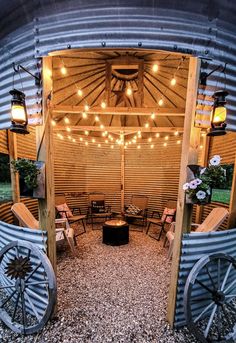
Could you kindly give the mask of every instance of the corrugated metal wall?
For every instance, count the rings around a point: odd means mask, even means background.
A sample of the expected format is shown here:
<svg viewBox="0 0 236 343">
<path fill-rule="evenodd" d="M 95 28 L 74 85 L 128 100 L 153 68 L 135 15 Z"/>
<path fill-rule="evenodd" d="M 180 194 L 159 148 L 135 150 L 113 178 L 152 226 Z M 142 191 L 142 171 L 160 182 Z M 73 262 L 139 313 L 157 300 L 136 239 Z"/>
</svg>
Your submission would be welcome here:
<svg viewBox="0 0 236 343">
<path fill-rule="evenodd" d="M 231 255 L 235 258 L 236 256 L 235 244 L 236 236 L 236 229 L 231 230 L 227 230 L 219 232 L 203 233 L 197 233 L 185 234 L 183 235 L 179 274 L 177 292 L 177 297 L 175 317 L 175 326 L 178 327 L 185 325 L 185 320 L 183 306 L 183 301 L 184 287 L 188 276 L 190 271 L 195 263 L 203 256 L 207 254 L 221 252 Z M 199 307 L 201 306 L 201 302 L 197 302 L 199 303 L 195 303 L 197 313 Z M 222 269 L 222 276 L 226 272 Z M 205 281 L 204 284 L 208 284 Z"/>
<path fill-rule="evenodd" d="M 138 47 L 160 49 L 188 53 L 198 56 L 213 59 L 208 61 L 204 60 L 203 70 L 208 73 L 218 65 L 227 63 L 226 75 L 217 70 L 208 80 L 208 86 L 207 97 L 212 95 L 211 87 L 221 88 L 225 86 L 230 93 L 228 100 L 229 114 L 228 118 L 229 130 L 236 129 L 236 122 L 234 118 L 236 107 L 236 85 L 235 81 L 236 71 L 235 67 L 236 59 L 236 38 L 234 34 L 235 24 L 232 18 L 232 2 L 223 4 L 214 0 L 213 6 L 206 6 L 205 2 L 174 2 L 170 0 L 161 2 L 125 1 L 120 2 L 115 1 L 89 2 L 83 0 L 79 2 L 73 1 L 69 2 L 61 1 L 54 6 L 48 1 L 44 1 L 42 7 L 38 6 L 32 7 L 29 3 L 24 3 L 24 10 L 28 10 L 27 21 L 32 21 L 23 27 L 19 17 L 19 30 L 7 36 L 0 41 L 1 52 L 0 57 L 0 96 L 1 100 L 0 119 L 0 129 L 9 125 L 9 99 L 8 92 L 12 85 L 12 62 L 22 63 L 32 70 L 36 68 L 36 57 L 44 55 L 53 50 L 66 49 L 68 45 L 73 48 L 86 47 L 100 47 L 103 41 L 107 47 Z M 34 80 L 23 72 L 23 82 L 26 89 L 28 105 L 32 114 L 40 111 L 40 95 L 37 95 L 37 88 L 33 86 Z M 206 98 L 203 105 L 208 106 L 208 102 Z M 9 27 L 18 25 L 13 25 L 9 22 Z M 206 107 L 203 112 L 208 112 Z M 16 86 L 20 87 L 19 81 Z"/>
</svg>

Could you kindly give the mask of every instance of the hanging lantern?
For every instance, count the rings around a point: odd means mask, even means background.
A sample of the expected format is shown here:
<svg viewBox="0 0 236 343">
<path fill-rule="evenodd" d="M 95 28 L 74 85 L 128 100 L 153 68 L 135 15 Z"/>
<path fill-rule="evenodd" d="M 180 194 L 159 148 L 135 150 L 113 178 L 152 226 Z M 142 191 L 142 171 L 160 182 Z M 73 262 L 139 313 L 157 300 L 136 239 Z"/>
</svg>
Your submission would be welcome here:
<svg viewBox="0 0 236 343">
<path fill-rule="evenodd" d="M 24 134 L 29 134 L 29 132 L 27 129 L 28 120 L 25 102 L 25 94 L 18 90 L 14 89 L 9 92 L 12 96 L 11 103 L 11 124 L 10 131 L 17 133 Z"/>
<path fill-rule="evenodd" d="M 226 99 L 225 99 L 229 92 L 220 90 L 215 92 L 213 96 L 214 100 L 214 102 L 211 114 L 211 127 L 208 131 L 207 136 L 218 136 L 226 134 L 225 128 L 227 127 L 226 120 L 227 110 L 225 106 L 226 102 Z"/>
</svg>

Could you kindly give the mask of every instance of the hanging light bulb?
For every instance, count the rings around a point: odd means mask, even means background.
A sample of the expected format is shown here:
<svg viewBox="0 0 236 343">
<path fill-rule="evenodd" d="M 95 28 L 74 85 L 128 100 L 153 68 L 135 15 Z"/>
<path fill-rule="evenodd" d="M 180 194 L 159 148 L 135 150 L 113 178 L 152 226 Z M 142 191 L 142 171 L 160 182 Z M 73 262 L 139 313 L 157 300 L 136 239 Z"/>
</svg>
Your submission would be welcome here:
<svg viewBox="0 0 236 343">
<path fill-rule="evenodd" d="M 141 135 L 141 130 L 140 130 L 136 133 L 139 135 Z"/>
<path fill-rule="evenodd" d="M 82 137 L 78 138 L 81 140 L 79 141 L 83 141 L 83 138 Z"/>
<path fill-rule="evenodd" d="M 124 146 L 124 149 L 127 149 L 127 146 Z"/>
<path fill-rule="evenodd" d="M 109 135 L 108 134 L 108 132 L 106 131 L 104 131 L 105 136 Z"/>
<path fill-rule="evenodd" d="M 114 140 L 113 137 L 110 137 L 110 140 L 113 141 Z"/>
<path fill-rule="evenodd" d="M 115 146 L 111 145 L 111 149 L 115 148 L 113 147 Z"/>
<path fill-rule="evenodd" d="M 162 98 L 158 101 L 158 105 L 161 106 L 162 106 L 164 102 Z"/>
<path fill-rule="evenodd" d="M 171 85 L 174 86 L 176 85 L 176 81 L 177 82 L 175 77 L 174 76 L 171 80 Z"/>
<path fill-rule="evenodd" d="M 98 147 L 101 147 L 101 144 L 99 142 Z"/>
<path fill-rule="evenodd" d="M 139 145 L 138 144 L 137 149 L 141 149 L 141 146 Z"/>
<path fill-rule="evenodd" d="M 55 120 L 51 120 L 52 127 L 53 125 L 55 128 L 56 124 Z"/>
<path fill-rule="evenodd" d="M 88 146 L 88 142 L 86 140 L 85 145 Z"/>
<path fill-rule="evenodd" d="M 167 137 L 166 135 L 164 139 L 166 140 L 170 139 L 169 138 L 168 134 Z"/>
<path fill-rule="evenodd" d="M 71 128 L 68 127 L 66 128 L 67 132 L 71 132 Z"/>
<path fill-rule="evenodd" d="M 70 122 L 68 118 L 66 117 L 64 117 L 64 122 L 67 124 L 71 123 Z"/>
<path fill-rule="evenodd" d="M 129 86 L 126 90 L 126 94 L 129 96 L 133 95 L 132 94 L 132 88 Z"/>
<path fill-rule="evenodd" d="M 152 150 L 154 147 L 153 143 L 150 147 Z"/>
<path fill-rule="evenodd" d="M 151 119 L 155 119 L 155 113 L 152 113 L 151 115 Z"/>
<path fill-rule="evenodd" d="M 174 135 L 177 136 L 179 135 L 179 132 L 177 131 L 175 131 Z"/>
<path fill-rule="evenodd" d="M 86 111 L 89 111 L 89 106 L 86 104 L 84 107 L 85 112 Z"/>
<path fill-rule="evenodd" d="M 153 64 L 152 69 L 155 74 L 158 70 L 158 64 Z"/>
<path fill-rule="evenodd" d="M 133 138 L 136 140 L 137 138 L 136 134 Z"/>
<path fill-rule="evenodd" d="M 61 70 L 62 75 L 66 75 L 67 74 L 67 70 L 64 65 L 63 67 L 62 65 Z"/>
<path fill-rule="evenodd" d="M 101 129 L 104 129 L 104 125 L 102 123 L 100 126 Z"/>
<path fill-rule="evenodd" d="M 61 135 L 60 134 L 60 139 L 63 140 L 65 138 Z"/>
<path fill-rule="evenodd" d="M 180 144 L 181 142 L 181 140 L 179 140 L 178 139 L 177 144 Z"/>
<path fill-rule="evenodd" d="M 149 127 L 149 123 L 145 123 L 145 128 L 148 128 Z"/>
<path fill-rule="evenodd" d="M 200 149 L 203 149 L 203 145 L 200 145 Z"/>
<path fill-rule="evenodd" d="M 95 116 L 95 121 L 98 122 L 100 120 L 98 116 Z"/>
<path fill-rule="evenodd" d="M 73 140 L 72 140 L 74 144 L 76 141 L 74 138 Z"/>
<path fill-rule="evenodd" d="M 73 138 L 69 135 L 68 138 L 70 140 Z"/>
<path fill-rule="evenodd" d="M 102 137 L 105 137 L 105 132 L 102 132 Z"/>
<path fill-rule="evenodd" d="M 156 137 L 159 138 L 160 137 L 160 133 L 156 133 Z"/>
<path fill-rule="evenodd" d="M 105 109 L 106 107 L 106 103 L 107 102 L 103 101 L 101 103 L 101 108 Z"/>
<path fill-rule="evenodd" d="M 106 145 L 108 142 L 107 138 L 105 141 Z"/>
<path fill-rule="evenodd" d="M 93 143 L 97 142 L 96 141 L 93 137 L 92 142 Z"/>
<path fill-rule="evenodd" d="M 80 89 L 78 89 L 77 92 L 78 96 L 82 97 L 83 93 L 84 92 Z"/>
<path fill-rule="evenodd" d="M 84 112 L 83 111 L 82 116 L 85 120 L 87 118 L 87 114 L 88 113 Z"/>
<path fill-rule="evenodd" d="M 163 145 L 165 148 L 167 145 L 166 141 Z"/>
<path fill-rule="evenodd" d="M 152 140 L 152 138 L 150 136 L 148 139 L 148 142 L 151 142 Z"/>
<path fill-rule="evenodd" d="M 89 133 L 86 129 L 84 133 L 86 134 L 84 135 L 89 135 Z"/>
</svg>

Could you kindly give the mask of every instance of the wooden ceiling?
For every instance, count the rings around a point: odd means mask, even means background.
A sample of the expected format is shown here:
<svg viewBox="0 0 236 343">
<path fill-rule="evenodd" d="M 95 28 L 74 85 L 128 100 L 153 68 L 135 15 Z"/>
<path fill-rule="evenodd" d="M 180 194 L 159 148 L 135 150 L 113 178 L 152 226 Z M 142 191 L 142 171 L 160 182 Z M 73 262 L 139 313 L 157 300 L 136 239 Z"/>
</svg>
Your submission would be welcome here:
<svg viewBox="0 0 236 343">
<path fill-rule="evenodd" d="M 59 130 L 65 124 L 64 118 L 67 117 L 71 126 L 79 131 L 87 127 L 99 130 L 101 123 L 106 127 L 114 128 L 144 128 L 147 123 L 149 128 L 183 128 L 188 74 L 188 66 L 189 60 L 186 56 L 165 52 L 150 50 L 130 49 L 104 49 L 100 50 L 70 51 L 53 57 L 53 116 Z M 171 86 L 171 79 L 176 78 L 176 84 Z M 100 118 L 96 122 L 96 116 Z M 156 71 L 154 65 L 158 66 Z"/>
</svg>

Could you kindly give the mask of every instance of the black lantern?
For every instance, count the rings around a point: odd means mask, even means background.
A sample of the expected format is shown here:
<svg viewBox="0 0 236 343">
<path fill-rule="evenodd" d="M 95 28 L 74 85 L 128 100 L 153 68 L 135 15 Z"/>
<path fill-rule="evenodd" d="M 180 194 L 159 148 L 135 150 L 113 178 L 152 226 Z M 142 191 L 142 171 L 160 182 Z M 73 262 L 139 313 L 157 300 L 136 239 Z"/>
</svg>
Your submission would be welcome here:
<svg viewBox="0 0 236 343">
<path fill-rule="evenodd" d="M 25 102 L 25 94 L 18 90 L 14 89 L 9 92 L 12 96 L 11 103 L 11 124 L 10 131 L 17 133 L 24 134 L 29 134 L 29 132 L 27 129 L 28 120 Z"/>
<path fill-rule="evenodd" d="M 214 100 L 213 108 L 211 114 L 211 127 L 208 131 L 207 136 L 218 136 L 226 134 L 225 130 L 227 125 L 226 123 L 226 119 L 227 111 L 225 106 L 226 102 L 226 99 L 225 99 L 228 94 L 228 92 L 226 91 L 220 90 L 215 92 L 213 96 Z"/>
</svg>

